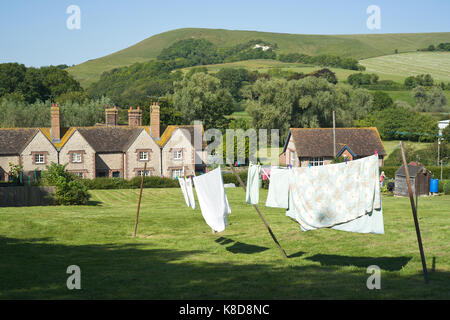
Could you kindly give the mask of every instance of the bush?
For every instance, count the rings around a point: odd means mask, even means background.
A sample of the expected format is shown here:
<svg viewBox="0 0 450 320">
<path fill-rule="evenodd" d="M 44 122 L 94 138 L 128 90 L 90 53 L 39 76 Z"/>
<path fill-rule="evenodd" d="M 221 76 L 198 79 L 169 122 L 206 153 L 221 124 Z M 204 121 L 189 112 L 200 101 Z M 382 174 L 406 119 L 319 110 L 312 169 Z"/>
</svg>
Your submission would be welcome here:
<svg viewBox="0 0 450 320">
<path fill-rule="evenodd" d="M 442 186 L 442 192 L 447 195 L 450 195 L 450 180 L 443 180 L 442 183 L 440 183 Z"/>
<path fill-rule="evenodd" d="M 133 189 L 140 188 L 141 181 L 141 177 L 135 177 L 130 180 L 126 180 L 121 178 L 103 178 L 87 179 L 81 180 L 84 185 L 90 190 L 101 189 Z M 171 178 L 163 178 L 156 176 L 144 177 L 144 188 L 172 188 L 179 187 L 178 181 Z"/>
<path fill-rule="evenodd" d="M 237 187 L 240 187 L 240 185 L 237 179 L 233 173 L 224 173 L 223 176 L 223 180 L 224 184 L 230 183 L 234 183 Z M 247 170 L 243 171 L 239 171 L 238 174 L 243 182 L 245 186 L 247 181 L 247 176 L 248 172 Z"/>
<path fill-rule="evenodd" d="M 51 163 L 51 165 L 46 167 L 48 169 L 44 174 L 44 183 L 56 187 L 55 198 L 55 203 L 63 205 L 82 205 L 87 204 L 90 197 L 87 187 L 78 179 L 74 175 L 70 173 L 65 170 L 66 165 L 60 165 L 55 163 Z"/>
<path fill-rule="evenodd" d="M 399 166 L 386 166 L 380 167 L 380 174 L 382 170 L 383 171 L 384 171 L 386 176 L 390 178 L 395 178 L 395 172 L 400 168 L 400 164 Z M 440 179 L 440 175 L 441 169 L 439 166 L 425 166 L 427 167 L 425 168 L 431 172 L 434 179 Z M 443 167 L 443 181 L 449 179 L 450 179 L 450 167 Z"/>
</svg>

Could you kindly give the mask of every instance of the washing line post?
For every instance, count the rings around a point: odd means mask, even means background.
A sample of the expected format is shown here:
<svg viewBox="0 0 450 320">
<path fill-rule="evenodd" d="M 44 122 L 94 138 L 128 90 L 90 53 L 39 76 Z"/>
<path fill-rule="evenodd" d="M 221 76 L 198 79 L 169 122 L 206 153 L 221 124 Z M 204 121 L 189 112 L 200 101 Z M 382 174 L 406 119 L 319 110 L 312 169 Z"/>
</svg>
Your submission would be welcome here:
<svg viewBox="0 0 450 320">
<path fill-rule="evenodd" d="M 401 152 L 402 156 L 403 163 L 407 184 L 411 207 L 414 220 L 417 238 L 422 264 L 425 281 L 428 285 L 429 280 L 428 277 L 426 262 L 422 244 L 422 242 L 416 208 L 414 201 L 411 185 L 409 173 L 403 146 L 402 142 L 400 141 Z M 417 180 L 417 175 L 416 178 Z"/>
<path fill-rule="evenodd" d="M 133 237 L 136 237 L 136 235 L 138 223 L 139 214 L 141 201 L 143 188 L 145 174 L 146 170 L 147 162 L 145 162 L 144 165 L 144 169 L 142 173 L 141 183 L 140 187 L 140 191 L 138 203 L 136 219 L 135 224 Z"/>
<path fill-rule="evenodd" d="M 265 220 L 258 207 L 256 204 L 253 204 L 253 206 L 259 215 L 275 243 L 281 252 L 284 258 L 288 258 L 285 252 L 280 245 L 278 241 L 272 231 L 270 227 Z M 241 187 L 245 190 L 247 189 L 239 176 L 236 172 L 232 164 L 229 165 L 233 173 L 236 177 Z"/>
</svg>

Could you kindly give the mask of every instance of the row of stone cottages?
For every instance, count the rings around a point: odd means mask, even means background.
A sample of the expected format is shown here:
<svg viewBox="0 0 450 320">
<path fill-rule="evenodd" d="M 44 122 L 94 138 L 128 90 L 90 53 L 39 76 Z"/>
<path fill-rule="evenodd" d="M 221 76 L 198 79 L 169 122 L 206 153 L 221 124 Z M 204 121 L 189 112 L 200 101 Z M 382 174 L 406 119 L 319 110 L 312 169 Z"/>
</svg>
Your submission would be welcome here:
<svg viewBox="0 0 450 320">
<path fill-rule="evenodd" d="M 14 128 L 0 129 L 0 180 L 7 180 L 10 169 L 9 163 L 16 165 L 22 165 L 24 174 L 32 177 L 44 170 L 49 163 L 67 164 L 66 169 L 71 172 L 83 178 L 108 177 L 118 177 L 128 179 L 144 174 L 157 176 L 174 177 L 181 175 L 183 167 L 186 175 L 192 175 L 196 171 L 203 171 L 205 167 L 205 141 L 200 142 L 201 147 L 195 151 L 194 144 L 194 130 L 200 131 L 198 137 L 203 137 L 203 127 L 199 125 L 168 126 L 160 137 L 160 106 L 156 102 L 151 106 L 150 119 L 150 126 L 142 126 L 142 110 L 130 108 L 128 112 L 129 121 L 127 126 L 118 125 L 118 111 L 116 107 L 105 109 L 105 124 L 100 124 L 90 127 L 80 127 L 60 128 L 60 111 L 57 105 L 51 106 L 51 128 Z M 143 167 L 147 163 L 145 173 Z"/>
</svg>

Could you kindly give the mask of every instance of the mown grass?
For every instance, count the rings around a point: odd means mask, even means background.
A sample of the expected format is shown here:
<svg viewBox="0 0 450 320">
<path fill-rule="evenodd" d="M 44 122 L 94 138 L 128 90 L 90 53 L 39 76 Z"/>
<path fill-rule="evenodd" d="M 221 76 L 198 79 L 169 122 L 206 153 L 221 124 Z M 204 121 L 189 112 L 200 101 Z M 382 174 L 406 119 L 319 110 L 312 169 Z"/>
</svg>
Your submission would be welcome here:
<svg viewBox="0 0 450 320">
<path fill-rule="evenodd" d="M 359 62 L 366 67 L 366 71 L 376 73 L 381 76 L 405 77 L 414 76 L 421 74 L 430 74 L 435 80 L 448 82 L 450 79 L 450 53 L 446 52 L 412 52 L 410 53 L 396 54 L 376 57 L 362 60 Z"/>
<path fill-rule="evenodd" d="M 199 209 L 186 208 L 180 189 L 144 189 L 137 238 L 132 237 L 139 190 L 97 190 L 92 192 L 92 202 L 89 206 L 10 208 L 2 208 L 0 212 L 0 299 L 274 299 L 450 299 L 450 230 L 448 223 L 450 195 L 419 199 L 419 219 L 429 271 L 430 283 L 425 286 L 409 200 L 405 198 L 383 197 L 385 235 L 369 235 L 341 232 L 328 229 L 302 233 L 297 223 L 287 218 L 282 210 L 263 207 L 267 191 L 261 190 L 261 210 L 290 259 L 283 259 L 253 207 L 246 205 L 243 189 L 226 189 L 232 210 L 227 230 L 219 234 L 213 234 L 203 220 Z M 78 265 L 81 269 L 81 290 L 67 290 L 66 285 L 68 265 Z M 368 290 L 365 284 L 369 275 L 366 271 L 369 265 L 378 265 L 381 269 L 381 290 Z"/>
</svg>

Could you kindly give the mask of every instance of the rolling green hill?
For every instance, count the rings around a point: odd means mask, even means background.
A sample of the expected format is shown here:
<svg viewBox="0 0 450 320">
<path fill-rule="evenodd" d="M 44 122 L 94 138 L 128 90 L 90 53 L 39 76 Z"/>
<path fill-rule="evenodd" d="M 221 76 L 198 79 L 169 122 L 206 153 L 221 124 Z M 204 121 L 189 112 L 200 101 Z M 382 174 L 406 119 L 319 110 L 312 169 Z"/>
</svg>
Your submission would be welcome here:
<svg viewBox="0 0 450 320">
<path fill-rule="evenodd" d="M 297 52 L 311 55 L 332 54 L 351 57 L 360 59 L 392 54 L 396 48 L 400 52 L 410 52 L 429 45 L 444 42 L 450 42 L 450 32 L 441 33 L 399 34 L 315 35 L 309 35 L 274 33 L 264 32 L 214 29 L 184 28 L 170 31 L 152 36 L 132 46 L 101 58 L 91 60 L 67 69 L 84 87 L 99 79 L 102 72 L 118 67 L 130 65 L 136 62 L 143 62 L 155 58 L 165 48 L 179 40 L 193 38 L 198 39 L 203 38 L 220 47 L 228 47 L 253 40 L 258 39 L 278 44 L 277 54 Z"/>
</svg>

